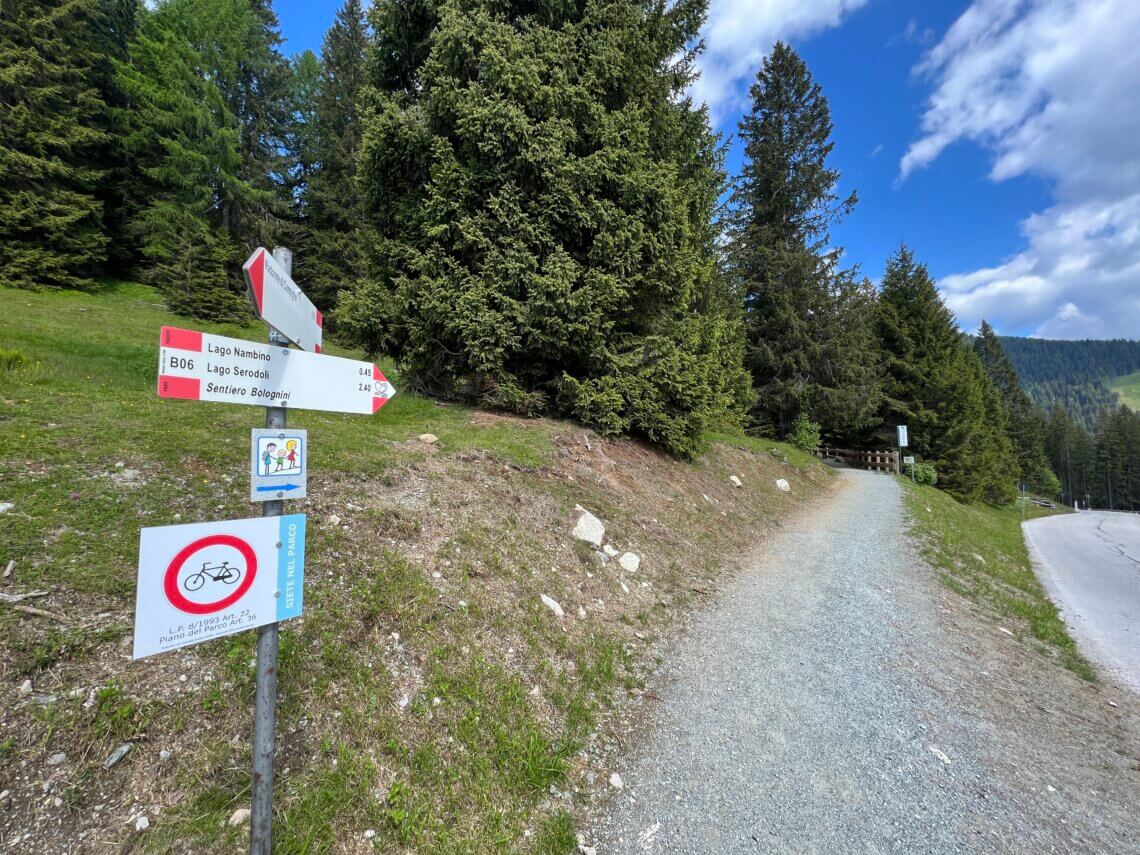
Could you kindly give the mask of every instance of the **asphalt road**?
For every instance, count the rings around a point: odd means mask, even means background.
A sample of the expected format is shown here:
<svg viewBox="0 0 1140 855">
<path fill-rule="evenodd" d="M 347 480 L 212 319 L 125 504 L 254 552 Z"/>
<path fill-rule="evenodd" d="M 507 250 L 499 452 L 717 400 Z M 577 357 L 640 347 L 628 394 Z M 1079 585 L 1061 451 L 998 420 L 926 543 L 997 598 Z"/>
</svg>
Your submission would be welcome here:
<svg viewBox="0 0 1140 855">
<path fill-rule="evenodd" d="M 620 853 L 892 852 L 1140 852 L 1140 705 L 1118 689 L 1088 685 L 938 583 L 909 540 L 899 484 L 888 475 L 844 470 L 843 483 L 835 498 L 784 528 L 693 622 L 688 633 L 661 652 L 665 662 L 642 699 L 645 721 L 631 718 L 625 742 L 631 749 L 610 757 L 601 782 L 616 771 L 623 786 L 605 788 L 583 826 L 583 852 Z"/>
<path fill-rule="evenodd" d="M 1110 678 L 1116 678 L 1140 694 L 1140 515 L 1097 511 L 1040 518 L 1025 523 L 1024 528 L 1036 571 L 1086 655 L 1098 663 Z"/>
</svg>

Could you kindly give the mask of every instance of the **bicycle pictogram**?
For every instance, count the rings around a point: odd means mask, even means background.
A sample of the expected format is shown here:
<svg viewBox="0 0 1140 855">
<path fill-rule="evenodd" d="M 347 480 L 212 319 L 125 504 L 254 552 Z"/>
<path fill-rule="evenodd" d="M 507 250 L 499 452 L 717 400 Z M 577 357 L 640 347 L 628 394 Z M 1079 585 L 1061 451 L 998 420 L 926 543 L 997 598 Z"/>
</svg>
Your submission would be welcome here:
<svg viewBox="0 0 1140 855">
<path fill-rule="evenodd" d="M 185 589 L 192 592 L 200 590 L 208 579 L 215 582 L 222 582 L 229 585 L 235 584 L 241 578 L 241 569 L 230 565 L 227 560 L 212 566 L 208 562 L 204 562 L 201 569 L 187 576 L 182 583 Z"/>
</svg>

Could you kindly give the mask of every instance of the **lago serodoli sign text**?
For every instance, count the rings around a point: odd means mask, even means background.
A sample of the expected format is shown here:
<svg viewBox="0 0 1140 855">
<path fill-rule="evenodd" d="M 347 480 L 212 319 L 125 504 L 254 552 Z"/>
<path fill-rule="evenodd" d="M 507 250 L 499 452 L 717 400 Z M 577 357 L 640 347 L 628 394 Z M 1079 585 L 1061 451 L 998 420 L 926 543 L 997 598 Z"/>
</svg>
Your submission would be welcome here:
<svg viewBox="0 0 1140 855">
<path fill-rule="evenodd" d="M 372 363 L 301 351 L 282 346 L 257 343 L 173 327 L 163 327 L 160 333 L 158 391 L 159 397 L 363 414 L 376 413 L 396 392 L 377 366 Z"/>
</svg>

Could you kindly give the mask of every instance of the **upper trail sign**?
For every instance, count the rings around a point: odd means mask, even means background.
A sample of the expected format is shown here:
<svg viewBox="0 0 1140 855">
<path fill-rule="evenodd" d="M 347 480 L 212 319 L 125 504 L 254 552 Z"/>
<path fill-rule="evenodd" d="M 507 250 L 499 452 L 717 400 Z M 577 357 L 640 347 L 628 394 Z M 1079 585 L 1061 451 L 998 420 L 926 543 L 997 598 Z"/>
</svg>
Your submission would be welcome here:
<svg viewBox="0 0 1140 855">
<path fill-rule="evenodd" d="M 374 414 L 396 393 L 376 364 L 164 326 L 160 333 L 158 392 L 160 397 L 365 414 Z"/>
<path fill-rule="evenodd" d="M 258 248 L 245 263 L 243 267 L 251 299 L 258 317 L 302 350 L 318 353 L 322 351 L 323 331 L 323 315 L 307 297 L 270 253 L 263 248 Z"/>
</svg>

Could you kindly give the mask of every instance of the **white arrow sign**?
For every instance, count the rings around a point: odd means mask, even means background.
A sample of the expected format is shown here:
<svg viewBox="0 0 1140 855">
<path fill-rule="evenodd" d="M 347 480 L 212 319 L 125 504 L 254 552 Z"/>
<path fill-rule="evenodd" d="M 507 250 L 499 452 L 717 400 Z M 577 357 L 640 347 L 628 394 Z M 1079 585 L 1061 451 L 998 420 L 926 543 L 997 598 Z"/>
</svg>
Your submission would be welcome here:
<svg viewBox="0 0 1140 855">
<path fill-rule="evenodd" d="M 396 392 L 376 364 L 164 326 L 160 333 L 158 391 L 159 397 L 365 414 L 376 413 Z"/>
<path fill-rule="evenodd" d="M 263 248 L 258 248 L 243 265 L 250 297 L 258 317 L 302 350 L 319 353 L 322 349 L 323 333 L 323 315 L 307 297 L 270 253 Z"/>
</svg>

